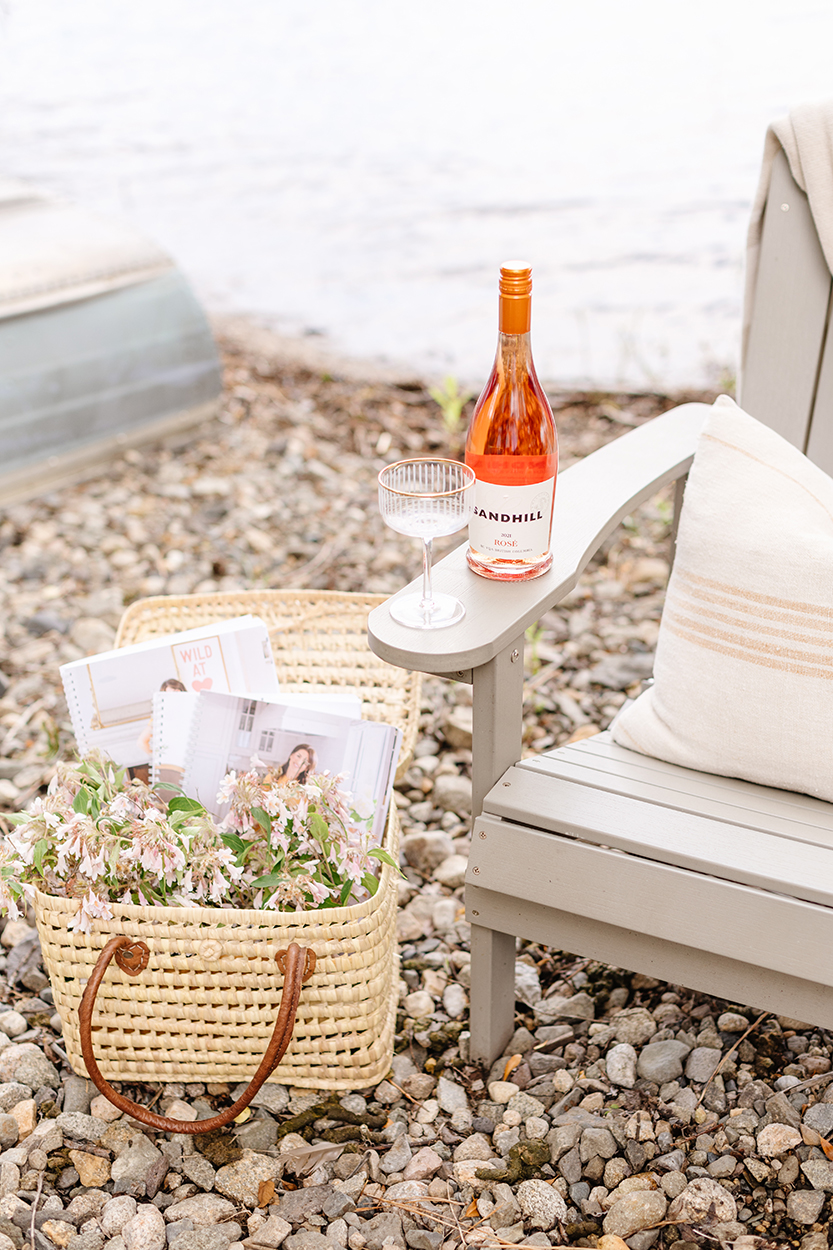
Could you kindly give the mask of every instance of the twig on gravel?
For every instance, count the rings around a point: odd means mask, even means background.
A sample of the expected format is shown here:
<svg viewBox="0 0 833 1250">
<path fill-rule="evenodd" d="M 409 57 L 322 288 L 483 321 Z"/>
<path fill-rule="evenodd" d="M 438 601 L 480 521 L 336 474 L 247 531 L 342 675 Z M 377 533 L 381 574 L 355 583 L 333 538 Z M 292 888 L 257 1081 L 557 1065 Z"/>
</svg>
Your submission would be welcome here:
<svg viewBox="0 0 833 1250">
<path fill-rule="evenodd" d="M 824 1073 L 808 1078 L 789 1087 L 789 1092 L 806 1088 L 820 1084 L 829 1083 L 833 1078 L 833 1071 Z"/>
<path fill-rule="evenodd" d="M 36 1214 L 44 1182 L 45 1173 L 40 1171 L 37 1189 L 32 1206 L 31 1220 L 29 1232 L 30 1238 L 31 1250 L 36 1250 L 35 1235 L 35 1228 Z"/>
<path fill-rule="evenodd" d="M 409 1094 L 400 1086 L 395 1082 L 388 1078 L 388 1083 L 392 1085 L 396 1089 L 406 1098 L 412 1103 L 418 1105 L 422 1105 L 422 1100 L 417 1099 Z"/>
<path fill-rule="evenodd" d="M 722 1057 L 714 1072 L 706 1082 L 695 1106 L 695 1110 L 699 1108 L 708 1089 L 710 1084 L 720 1072 L 731 1056 L 739 1046 L 749 1035 L 771 1013 L 767 1012 L 763 1012 L 748 1028 L 729 1049 Z"/>
</svg>

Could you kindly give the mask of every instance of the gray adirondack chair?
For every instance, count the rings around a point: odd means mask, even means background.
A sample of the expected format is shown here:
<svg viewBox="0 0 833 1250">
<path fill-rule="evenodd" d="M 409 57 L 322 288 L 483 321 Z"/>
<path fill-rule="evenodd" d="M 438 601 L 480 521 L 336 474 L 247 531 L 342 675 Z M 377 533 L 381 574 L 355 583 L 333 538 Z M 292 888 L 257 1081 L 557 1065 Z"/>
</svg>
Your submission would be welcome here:
<svg viewBox="0 0 833 1250">
<path fill-rule="evenodd" d="M 468 606 L 463 623 L 434 633 L 410 631 L 393 622 L 386 604 L 374 610 L 368 623 L 371 648 L 396 665 L 473 683 L 473 834 L 466 881 L 466 915 L 471 924 L 471 1058 L 488 1063 L 501 1053 L 513 1030 L 515 936 L 528 939 L 833 1029 L 833 805 L 804 796 L 693 771 L 620 748 L 604 734 L 522 761 L 521 757 L 524 631 L 572 589 L 598 545 L 636 505 L 676 480 L 678 499 L 707 407 L 688 403 L 621 437 L 562 473 L 556 493 L 553 568 L 540 579 L 509 586 L 479 578 L 466 567 L 463 545 L 436 566 L 436 588 L 458 595 Z M 833 335 L 826 335 L 832 287 L 806 197 L 794 182 L 783 154 L 776 158 L 767 205 L 741 401 L 745 409 L 799 447 L 826 472 L 833 474 Z"/>
</svg>

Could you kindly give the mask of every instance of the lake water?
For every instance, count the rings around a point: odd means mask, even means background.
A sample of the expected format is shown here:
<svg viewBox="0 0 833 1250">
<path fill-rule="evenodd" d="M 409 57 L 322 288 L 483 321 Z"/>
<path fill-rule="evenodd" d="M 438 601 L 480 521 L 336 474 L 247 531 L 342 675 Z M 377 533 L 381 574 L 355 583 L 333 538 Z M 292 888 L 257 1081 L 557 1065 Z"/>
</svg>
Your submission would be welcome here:
<svg viewBox="0 0 833 1250">
<path fill-rule="evenodd" d="M 0 0 L 0 172 L 129 219 L 171 251 L 211 311 L 249 314 L 287 334 L 317 334 L 337 350 L 477 382 L 488 373 L 496 335 L 496 270 L 503 259 L 528 258 L 535 271 L 533 342 L 541 376 L 563 384 L 667 387 L 708 383 L 734 371 L 739 330 L 744 238 L 767 123 L 798 103 L 832 94 L 833 5 L 805 0 L 700 0 L 696 7 L 659 0 L 516 0 L 512 6 L 492 0 L 235 0 Z"/>
</svg>

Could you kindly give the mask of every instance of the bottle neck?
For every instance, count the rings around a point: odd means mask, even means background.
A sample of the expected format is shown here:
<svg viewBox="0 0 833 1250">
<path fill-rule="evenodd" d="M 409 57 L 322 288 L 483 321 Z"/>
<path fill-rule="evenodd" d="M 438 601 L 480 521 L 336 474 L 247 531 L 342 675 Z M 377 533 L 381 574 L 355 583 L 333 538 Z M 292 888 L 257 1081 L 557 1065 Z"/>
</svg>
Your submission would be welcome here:
<svg viewBox="0 0 833 1250">
<path fill-rule="evenodd" d="M 508 333 L 501 329 L 499 332 L 495 363 L 498 373 L 508 379 L 512 379 L 522 373 L 534 372 L 531 348 L 531 336 L 529 332 L 521 333 Z"/>
<path fill-rule="evenodd" d="M 502 336 L 528 336 L 531 328 L 531 299 L 530 294 L 514 295 L 501 291 L 499 299 L 499 331 Z"/>
</svg>

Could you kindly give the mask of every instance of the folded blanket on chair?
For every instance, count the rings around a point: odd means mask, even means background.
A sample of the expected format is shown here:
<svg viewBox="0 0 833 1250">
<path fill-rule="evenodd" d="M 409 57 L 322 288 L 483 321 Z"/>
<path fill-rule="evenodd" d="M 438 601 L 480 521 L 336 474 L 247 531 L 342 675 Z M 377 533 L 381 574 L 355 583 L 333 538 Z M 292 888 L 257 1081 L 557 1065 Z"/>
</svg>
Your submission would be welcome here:
<svg viewBox="0 0 833 1250">
<path fill-rule="evenodd" d="M 757 278 L 764 210 L 769 189 L 773 161 L 779 148 L 783 148 L 794 180 L 806 194 L 827 265 L 833 273 L 833 99 L 821 103 L 801 105 L 790 112 L 788 116 L 773 123 L 767 130 L 761 174 L 753 206 L 747 241 L 743 334 L 741 359 L 744 363 Z"/>
</svg>

